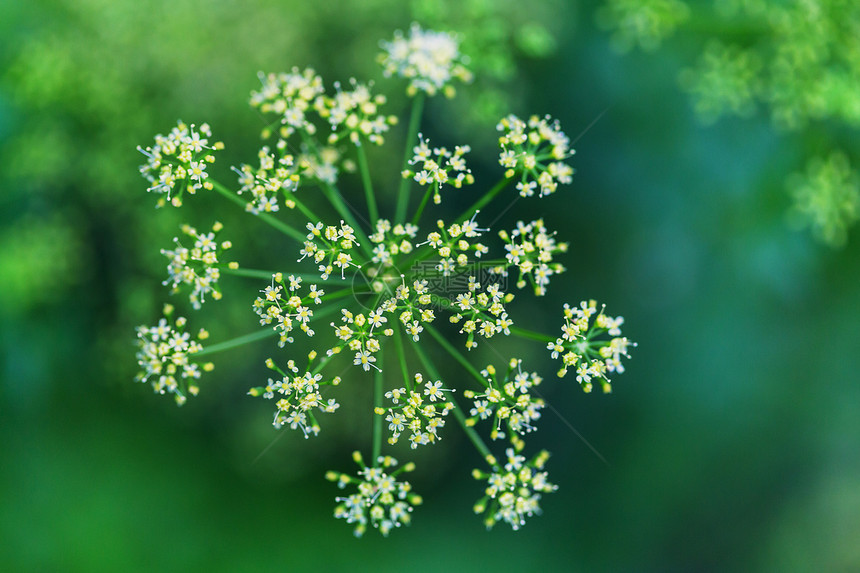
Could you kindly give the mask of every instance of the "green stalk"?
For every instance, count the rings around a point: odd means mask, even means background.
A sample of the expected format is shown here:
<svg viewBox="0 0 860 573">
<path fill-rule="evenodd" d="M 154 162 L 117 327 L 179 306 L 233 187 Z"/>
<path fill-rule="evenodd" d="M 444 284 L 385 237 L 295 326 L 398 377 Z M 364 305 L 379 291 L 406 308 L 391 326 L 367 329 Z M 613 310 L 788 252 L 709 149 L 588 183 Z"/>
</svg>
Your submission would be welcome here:
<svg viewBox="0 0 860 573">
<path fill-rule="evenodd" d="M 424 195 L 420 204 L 412 220 L 412 225 L 417 225 L 421 215 L 434 189 L 434 185 L 438 185 L 438 183 L 428 186 L 428 188 Z"/>
<path fill-rule="evenodd" d="M 236 276 L 264 279 L 270 280 L 275 273 L 270 271 L 240 268 L 234 269 L 224 266 L 219 269 L 222 274 L 228 274 Z"/>
<path fill-rule="evenodd" d="M 425 324 L 425 330 L 429 332 L 445 350 L 469 372 L 483 387 L 487 386 L 486 380 L 474 366 L 433 326 L 429 324 Z"/>
<path fill-rule="evenodd" d="M 532 331 L 513 326 L 510 327 L 511 334 L 525 338 L 535 340 L 542 342 L 554 342 L 556 338 L 545 334 Z"/>
<path fill-rule="evenodd" d="M 241 336 L 216 344 L 204 347 L 200 352 L 195 353 L 190 357 L 197 357 L 215 353 L 231 349 L 240 346 L 278 334 L 274 329 L 270 328 Z"/>
<path fill-rule="evenodd" d="M 465 415 L 452 397 L 449 401 L 454 405 L 453 412 L 459 424 L 475 447 L 486 460 L 494 457 L 488 447 L 477 433 L 473 427 L 467 425 Z M 418 344 L 414 344 L 414 348 L 420 359 L 423 364 L 432 378 L 439 380 L 441 377 L 435 367 Z"/>
<path fill-rule="evenodd" d="M 240 268 L 236 269 L 232 269 L 226 266 L 224 266 L 219 269 L 222 274 L 228 274 L 236 276 L 265 279 L 270 280 L 275 273 L 271 271 Z M 335 277 L 331 277 L 325 280 L 322 279 L 319 274 L 295 273 L 281 273 L 287 276 L 292 275 L 297 277 L 306 282 L 313 283 L 330 283 L 343 282 L 343 279 L 339 279 Z"/>
<path fill-rule="evenodd" d="M 293 196 L 291 199 L 295 202 L 296 206 L 305 216 L 308 220 L 314 223 L 321 221 L 321 219 L 302 202 Z"/>
<path fill-rule="evenodd" d="M 373 226 L 379 217 L 377 206 L 366 155 L 365 147 L 362 142 L 357 148 L 358 163 L 367 202 L 371 226 Z"/>
<path fill-rule="evenodd" d="M 374 372 L 374 401 L 373 424 L 373 440 L 372 447 L 373 467 L 378 467 L 378 459 L 381 453 L 382 435 L 383 417 L 375 413 L 375 408 L 382 408 L 383 398 L 383 374 L 380 368 Z M 377 351 L 377 361 L 382 365 L 382 350 Z"/>
<path fill-rule="evenodd" d="M 467 209 L 464 212 L 456 221 L 469 219 L 475 212 L 479 210 L 499 194 L 512 180 L 511 178 L 505 178 L 501 180 L 482 197 Z"/>
<path fill-rule="evenodd" d="M 413 143 L 417 135 L 424 103 L 424 94 L 420 92 L 414 98 L 406 140 L 406 147 L 401 172 L 408 168 L 408 163 L 412 156 Z M 398 193 L 394 223 L 403 223 L 406 219 L 406 215 L 409 199 L 409 180 L 401 177 Z"/>
<path fill-rule="evenodd" d="M 323 358 L 320 362 L 313 370 L 311 373 L 314 375 L 318 374 L 337 354 L 331 354 L 333 355 L 328 355 Z"/>
<path fill-rule="evenodd" d="M 360 243 L 360 247 L 368 258 L 372 258 L 372 250 L 369 246 L 367 237 L 355 217 L 351 210 L 346 204 L 339 190 L 330 183 L 322 180 L 318 180 L 324 195 L 332 206 L 345 221 L 353 228 Z M 302 137 L 304 142 L 312 152 L 319 156 L 319 150 L 316 142 L 302 131 Z"/>
<path fill-rule="evenodd" d="M 306 234 L 284 223 L 268 213 L 260 213 L 255 216 L 268 224 L 301 243 L 306 240 Z M 213 184 L 213 188 L 226 198 L 232 201 L 244 209 L 247 203 L 231 190 L 214 180 L 208 179 Z"/>
<path fill-rule="evenodd" d="M 350 287 L 337 291 L 333 293 L 328 293 L 319 298 L 324 301 L 330 301 L 340 299 L 355 293 L 354 289 Z"/>
<path fill-rule="evenodd" d="M 399 328 L 395 328 L 395 339 L 396 351 L 398 355 L 401 371 L 404 380 L 404 384 L 407 389 L 411 391 L 412 389 L 412 384 L 406 361 L 405 350 L 402 339 L 402 334 Z"/>
</svg>

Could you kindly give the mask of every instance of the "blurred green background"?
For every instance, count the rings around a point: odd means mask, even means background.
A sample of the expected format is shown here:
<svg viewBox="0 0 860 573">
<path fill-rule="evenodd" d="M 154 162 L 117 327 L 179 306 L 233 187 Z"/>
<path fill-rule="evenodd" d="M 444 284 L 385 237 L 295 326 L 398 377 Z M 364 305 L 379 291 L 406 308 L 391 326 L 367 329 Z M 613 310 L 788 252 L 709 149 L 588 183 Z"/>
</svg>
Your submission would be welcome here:
<svg viewBox="0 0 860 573">
<path fill-rule="evenodd" d="M 840 92 L 834 103 L 803 104 L 748 83 L 756 76 L 772 88 L 782 76 L 770 72 L 784 28 L 763 26 L 768 3 L 723 1 L 723 11 L 666 1 L 416 2 L 354 2 L 38 0 L 0 3 L 0 524 L 0 571 L 257 570 L 394 570 L 739 571 L 860 571 L 860 235 L 849 223 L 856 218 L 857 104 L 860 76 L 857 10 L 810 34 Z M 571 244 L 567 274 L 553 282 L 537 310 L 594 297 L 625 317 L 625 334 L 640 343 L 612 395 L 583 395 L 568 378 L 556 384 L 553 365 L 539 347 L 525 357 L 528 367 L 547 373 L 546 398 L 564 418 L 547 414 L 535 441 L 554 452 L 547 469 L 560 490 L 543 499 L 544 514 L 515 534 L 500 526 L 488 534 L 470 508 L 480 489 L 468 474 L 481 461 L 453 427 L 410 478 L 425 500 L 411 526 L 382 539 L 373 531 L 360 540 L 330 515 L 339 491 L 321 478 L 327 469 L 352 470 L 349 451 L 368 448 L 370 420 L 336 416 L 313 441 L 274 432 L 268 406 L 243 394 L 265 380 L 266 343 L 228 355 L 183 409 L 134 382 L 134 325 L 154 322 L 167 296 L 161 255 L 183 220 L 202 227 L 218 215 L 239 252 L 252 257 L 268 238 L 217 196 L 191 198 L 182 210 L 156 210 L 136 169 L 142 160 L 135 148 L 181 120 L 208 123 L 228 147 L 216 165 L 221 181 L 232 182 L 225 167 L 254 158 L 259 120 L 246 104 L 258 72 L 313 66 L 327 79 L 375 78 L 388 94 L 402 86 L 382 79 L 373 60 L 380 42 L 414 21 L 461 32 L 479 78 L 452 102 L 433 101 L 425 113 L 426 133 L 459 144 L 467 133 L 477 156 L 490 157 L 494 120 L 505 113 L 554 115 L 576 143 L 574 184 L 551 197 L 521 203 L 502 223 L 541 216 Z M 796 197 L 811 161 L 839 152 L 856 169 L 808 186 L 838 204 L 835 236 L 801 216 Z M 236 280 L 208 321 L 214 339 L 253 330 L 252 284 Z M 754 73 L 696 71 L 716 40 L 756 51 Z M 566 424 L 576 428 L 609 462 L 604 465 Z M 777 116 L 789 108 L 804 121 L 786 126 Z M 553 310 L 544 330 L 554 333 L 561 314 Z M 837 2 L 808 2 L 837 15 Z M 527 318 L 529 302 L 514 311 Z"/>
</svg>

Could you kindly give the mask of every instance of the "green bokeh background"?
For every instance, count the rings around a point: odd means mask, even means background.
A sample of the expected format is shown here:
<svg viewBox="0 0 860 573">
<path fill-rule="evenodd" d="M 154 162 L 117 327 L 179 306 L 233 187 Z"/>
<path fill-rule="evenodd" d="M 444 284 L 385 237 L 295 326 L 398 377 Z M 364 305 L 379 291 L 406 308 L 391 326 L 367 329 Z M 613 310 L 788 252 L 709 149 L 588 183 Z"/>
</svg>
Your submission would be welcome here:
<svg viewBox="0 0 860 573">
<path fill-rule="evenodd" d="M 803 169 L 803 150 L 816 143 L 775 131 L 766 116 L 725 120 L 704 128 L 677 83 L 678 72 L 698 45 L 681 41 L 654 53 L 618 55 L 595 23 L 596 2 L 465 3 L 471 12 L 438 9 L 446 3 L 230 1 L 175 0 L 148 3 L 44 0 L 0 3 L 0 512 L 0 571 L 346 570 L 787 571 L 860 570 L 860 235 L 851 229 L 844 249 L 832 250 L 786 224 L 785 174 Z M 426 500 L 411 525 L 382 540 L 374 531 L 359 541 L 331 513 L 338 490 L 321 478 L 327 469 L 352 470 L 348 453 L 369 443 L 370 420 L 345 416 L 312 441 L 276 434 L 268 422 L 270 408 L 243 395 L 264 376 L 265 345 L 231 354 L 182 410 L 134 383 L 133 326 L 154 321 L 166 296 L 159 253 L 183 220 L 206 226 L 216 214 L 249 257 L 270 238 L 224 202 L 195 197 L 183 210 L 155 210 L 136 169 L 142 159 L 134 149 L 176 121 L 207 122 L 228 145 L 220 167 L 253 158 L 258 119 L 245 104 L 258 72 L 313 66 L 327 79 L 374 78 L 391 91 L 372 62 L 380 42 L 419 16 L 476 36 L 481 53 L 504 47 L 479 80 L 452 103 L 433 102 L 424 116 L 433 135 L 458 144 L 467 133 L 478 155 L 494 135 L 488 111 L 553 114 L 576 142 L 574 184 L 549 198 L 519 203 L 503 223 L 540 216 L 571 245 L 567 274 L 552 283 L 548 299 L 522 304 L 521 317 L 550 312 L 544 330 L 554 331 L 562 302 L 595 297 L 625 317 L 625 334 L 640 343 L 612 395 L 583 395 L 568 378 L 557 383 L 542 349 L 522 351 L 531 365 L 547 374 L 546 398 L 562 417 L 547 414 L 535 439 L 554 453 L 547 469 L 560 490 L 544 498 L 544 512 L 515 534 L 501 525 L 488 534 L 470 508 L 481 492 L 469 473 L 481 460 L 453 426 L 435 452 L 423 453 L 411 481 Z M 214 339 L 250 329 L 250 286 L 237 280 L 210 320 Z M 571 425 L 607 459 L 605 465 L 567 425 Z"/>
</svg>

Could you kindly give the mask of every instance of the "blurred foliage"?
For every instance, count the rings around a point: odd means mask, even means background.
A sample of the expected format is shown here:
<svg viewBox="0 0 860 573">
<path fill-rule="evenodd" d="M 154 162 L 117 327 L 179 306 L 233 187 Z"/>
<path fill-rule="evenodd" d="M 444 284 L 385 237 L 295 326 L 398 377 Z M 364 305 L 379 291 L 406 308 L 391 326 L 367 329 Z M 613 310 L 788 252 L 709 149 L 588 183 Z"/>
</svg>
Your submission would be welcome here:
<svg viewBox="0 0 860 573">
<path fill-rule="evenodd" d="M 819 135 L 806 154 L 806 172 L 820 171 L 822 145 L 856 163 L 860 160 L 860 138 L 857 134 L 860 121 L 860 4 L 852 0 L 793 0 L 785 2 L 769 2 L 762 0 L 721 0 L 712 5 L 691 2 L 688 6 L 678 1 L 666 2 L 625 3 L 609 0 L 598 15 L 598 21 L 613 31 L 613 41 L 622 51 L 636 45 L 652 51 L 677 28 L 686 41 L 709 38 L 696 62 L 680 73 L 680 84 L 690 95 L 695 111 L 707 125 L 724 116 L 751 117 L 760 106 L 767 109 L 775 128 L 801 138 L 810 128 Z M 792 215 L 804 217 L 818 239 L 832 246 L 844 245 L 847 229 L 856 221 L 856 195 L 860 194 L 856 176 L 849 178 L 817 177 L 818 183 L 804 188 L 803 199 L 799 199 L 793 178 L 787 185 L 798 204 Z"/>
<path fill-rule="evenodd" d="M 608 0 L 596 13 L 597 23 L 601 28 L 612 30 L 611 41 L 614 48 L 622 53 L 637 47 L 650 52 L 657 49 L 664 38 L 670 36 L 678 26 L 684 23 L 689 16 L 689 7 L 681 0 Z"/>
<path fill-rule="evenodd" d="M 847 157 L 843 153 L 836 151 L 825 159 L 815 158 L 808 163 L 806 174 L 795 174 L 788 181 L 794 200 L 793 212 L 799 225 L 809 225 L 820 239 L 829 244 L 839 246 L 846 242 L 846 229 L 860 218 L 860 184 L 857 173 L 851 170 Z"/>
</svg>

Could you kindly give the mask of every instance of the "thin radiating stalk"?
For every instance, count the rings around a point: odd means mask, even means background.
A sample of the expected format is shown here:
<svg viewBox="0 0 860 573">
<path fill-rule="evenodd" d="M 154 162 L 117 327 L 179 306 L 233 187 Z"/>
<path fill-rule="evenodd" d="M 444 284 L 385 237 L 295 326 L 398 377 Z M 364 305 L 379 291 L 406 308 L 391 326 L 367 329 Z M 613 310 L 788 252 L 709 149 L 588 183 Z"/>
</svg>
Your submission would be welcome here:
<svg viewBox="0 0 860 573">
<path fill-rule="evenodd" d="M 265 279 L 270 280 L 276 272 L 272 271 L 240 268 L 232 269 L 226 266 L 219 267 L 220 273 L 244 277 Z M 343 282 L 343 278 L 331 276 L 327 279 L 322 279 L 319 274 L 295 273 L 282 273 L 285 277 L 289 276 L 293 276 L 298 278 L 305 282 L 314 283 L 332 283 Z"/>
<path fill-rule="evenodd" d="M 369 169 L 364 145 L 359 145 L 357 148 L 358 163 L 367 202 L 370 220 L 372 226 L 378 220 L 379 215 Z"/>
<path fill-rule="evenodd" d="M 224 351 L 278 334 L 274 329 L 268 328 L 263 330 L 234 338 L 217 344 L 206 346 L 199 352 L 195 353 L 190 357 L 198 357 Z"/>
<path fill-rule="evenodd" d="M 486 381 L 477 369 L 433 326 L 429 324 L 425 324 L 425 330 L 429 332 L 450 355 L 458 362 L 483 386 L 487 385 Z"/>
<path fill-rule="evenodd" d="M 433 191 L 433 187 L 434 186 L 430 185 L 425 193 L 419 206 L 412 220 L 412 225 L 417 225 L 419 220 L 428 201 Z"/>
<path fill-rule="evenodd" d="M 487 204 L 498 195 L 501 191 L 505 189 L 512 180 L 509 177 L 501 180 L 482 197 L 469 207 L 463 213 L 456 221 L 468 219 L 477 211 Z"/>
<path fill-rule="evenodd" d="M 294 197 L 290 198 L 295 202 L 296 206 L 311 222 L 315 223 L 320 221 L 321 219 L 302 202 Z"/>
<path fill-rule="evenodd" d="M 424 94 L 420 92 L 414 97 L 410 118 L 406 141 L 406 147 L 401 172 L 408 168 L 408 163 L 412 156 L 413 145 L 417 135 L 424 104 Z M 405 223 L 409 199 L 409 180 L 401 177 L 398 193 L 394 223 Z"/>
<path fill-rule="evenodd" d="M 482 439 L 477 433 L 473 427 L 467 425 L 466 417 L 456 402 L 452 397 L 449 401 L 454 405 L 453 412 L 459 424 L 472 443 L 485 459 L 494 459 L 489 449 Z M 418 344 L 414 344 L 414 348 L 420 359 L 423 364 L 432 378 L 439 380 L 441 377 L 435 367 Z"/>
<path fill-rule="evenodd" d="M 318 180 L 322 191 L 326 198 L 332 206 L 345 221 L 353 228 L 360 243 L 360 247 L 369 259 L 372 255 L 372 251 L 369 246 L 367 237 L 352 211 L 345 202 L 339 190 L 333 185 L 326 181 Z M 319 151 L 317 146 L 313 139 L 302 133 L 304 143 L 319 157 Z"/>
<path fill-rule="evenodd" d="M 306 238 L 305 233 L 294 228 L 284 223 L 268 213 L 260 213 L 255 216 L 278 230 L 300 242 L 304 242 Z M 208 179 L 213 184 L 213 188 L 226 198 L 232 201 L 244 209 L 247 203 L 243 200 L 233 191 L 216 181 Z"/>
<path fill-rule="evenodd" d="M 517 327 L 511 326 L 510 329 L 512 335 L 514 335 L 542 342 L 554 342 L 557 338 L 545 334 L 524 329 Z"/>
<path fill-rule="evenodd" d="M 383 372 L 378 368 L 374 373 L 374 406 L 372 454 L 374 467 L 377 467 L 379 458 L 381 453 L 383 417 L 375 412 L 375 408 L 381 408 L 383 400 Z M 377 353 L 377 359 L 380 364 L 383 364 L 381 348 Z"/>
<path fill-rule="evenodd" d="M 395 339 L 396 351 L 398 355 L 401 372 L 404 380 L 404 384 L 410 392 L 412 389 L 412 385 L 411 378 L 409 374 L 405 354 L 405 350 L 402 339 L 402 335 L 399 329 L 395 329 Z"/>
</svg>

